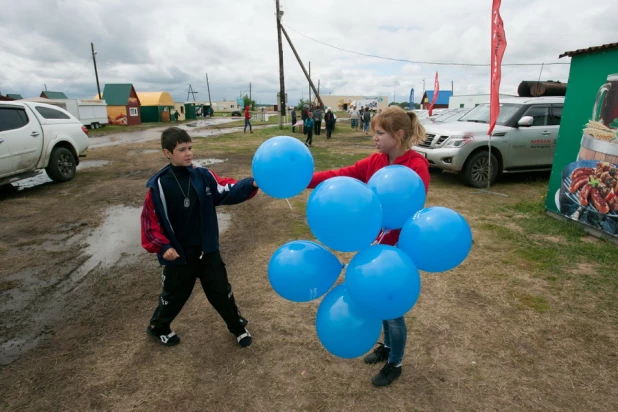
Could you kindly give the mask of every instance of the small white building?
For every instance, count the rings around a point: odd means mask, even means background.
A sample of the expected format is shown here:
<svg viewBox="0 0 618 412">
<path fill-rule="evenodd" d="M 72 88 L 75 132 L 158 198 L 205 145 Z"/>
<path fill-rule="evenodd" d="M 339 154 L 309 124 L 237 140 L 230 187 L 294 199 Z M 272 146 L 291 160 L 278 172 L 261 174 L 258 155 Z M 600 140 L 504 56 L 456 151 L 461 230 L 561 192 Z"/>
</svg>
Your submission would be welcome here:
<svg viewBox="0 0 618 412">
<path fill-rule="evenodd" d="M 240 106 L 239 106 L 236 100 L 231 100 L 233 101 L 213 101 L 212 104 L 214 112 L 230 112 L 230 113 L 235 110 L 240 110 L 244 109 Z"/>
<path fill-rule="evenodd" d="M 449 109 L 458 108 L 473 108 L 480 104 L 489 102 L 490 98 L 490 94 L 478 94 L 476 95 L 455 95 L 450 97 L 448 107 Z M 499 94 L 500 98 L 506 98 L 517 97 L 519 96 L 507 94 Z"/>
</svg>

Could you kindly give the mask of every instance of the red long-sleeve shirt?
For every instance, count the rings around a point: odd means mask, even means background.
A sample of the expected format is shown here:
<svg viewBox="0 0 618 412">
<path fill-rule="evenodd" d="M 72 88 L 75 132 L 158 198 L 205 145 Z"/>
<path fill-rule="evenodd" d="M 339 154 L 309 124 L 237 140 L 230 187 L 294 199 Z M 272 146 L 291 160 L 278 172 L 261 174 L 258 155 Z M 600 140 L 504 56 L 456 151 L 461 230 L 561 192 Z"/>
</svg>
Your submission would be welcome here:
<svg viewBox="0 0 618 412">
<path fill-rule="evenodd" d="M 339 169 L 319 172 L 314 173 L 313 177 L 308 187 L 312 189 L 327 179 L 338 176 L 345 176 L 354 178 L 366 183 L 378 170 L 389 165 L 388 155 L 383 153 L 375 153 L 370 156 L 357 162 L 353 165 Z M 392 164 L 405 166 L 415 171 L 423 181 L 426 191 L 428 191 L 430 182 L 429 163 L 424 157 L 413 150 L 409 150 L 395 160 Z M 380 244 L 395 245 L 398 241 L 400 230 L 393 230 L 388 232 L 381 238 Z M 378 238 L 382 237 L 382 232 Z"/>
</svg>

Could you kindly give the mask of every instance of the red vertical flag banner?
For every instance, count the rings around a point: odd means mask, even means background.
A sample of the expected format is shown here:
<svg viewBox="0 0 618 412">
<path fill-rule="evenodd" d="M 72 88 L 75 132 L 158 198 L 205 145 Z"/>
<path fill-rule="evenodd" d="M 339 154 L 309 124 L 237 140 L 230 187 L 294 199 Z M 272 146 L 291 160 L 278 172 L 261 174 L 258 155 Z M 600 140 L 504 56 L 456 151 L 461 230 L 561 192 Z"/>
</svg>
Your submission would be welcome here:
<svg viewBox="0 0 618 412">
<path fill-rule="evenodd" d="M 501 63 L 507 44 L 503 22 L 500 13 L 501 0 L 493 0 L 492 13 L 492 22 L 491 29 L 492 33 L 491 52 L 491 74 L 490 97 L 490 118 L 488 135 L 491 136 L 500 112 L 499 93 L 501 78 Z"/>
<path fill-rule="evenodd" d="M 436 72 L 435 80 L 434 85 L 434 94 L 431 103 L 429 107 L 429 116 L 433 116 L 432 115 L 433 108 L 438 98 L 439 92 L 439 87 L 438 72 Z"/>
</svg>

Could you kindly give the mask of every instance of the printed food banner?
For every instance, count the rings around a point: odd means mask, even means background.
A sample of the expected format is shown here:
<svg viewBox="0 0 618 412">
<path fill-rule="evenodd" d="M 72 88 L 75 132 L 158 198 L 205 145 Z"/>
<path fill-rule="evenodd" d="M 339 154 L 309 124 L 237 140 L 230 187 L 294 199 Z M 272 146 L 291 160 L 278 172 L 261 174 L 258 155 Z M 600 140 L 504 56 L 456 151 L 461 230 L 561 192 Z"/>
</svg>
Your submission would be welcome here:
<svg viewBox="0 0 618 412">
<path fill-rule="evenodd" d="M 618 49 L 612 53 L 598 53 L 587 56 L 573 58 L 552 173 L 545 207 L 570 219 L 575 220 L 618 238 Z"/>
</svg>

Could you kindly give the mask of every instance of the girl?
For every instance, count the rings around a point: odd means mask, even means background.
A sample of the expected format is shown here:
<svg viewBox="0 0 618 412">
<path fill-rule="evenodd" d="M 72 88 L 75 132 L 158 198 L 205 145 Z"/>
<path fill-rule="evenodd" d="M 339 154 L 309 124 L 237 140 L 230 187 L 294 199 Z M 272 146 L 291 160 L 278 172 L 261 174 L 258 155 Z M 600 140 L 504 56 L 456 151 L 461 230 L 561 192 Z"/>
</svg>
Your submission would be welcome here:
<svg viewBox="0 0 618 412">
<path fill-rule="evenodd" d="M 349 176 L 367 183 L 373 174 L 383 167 L 393 164 L 403 165 L 412 169 L 420 176 L 424 183 L 427 192 L 430 180 L 428 160 L 410 148 L 425 140 L 425 131 L 414 112 L 407 112 L 396 106 L 391 106 L 371 119 L 370 125 L 378 152 L 350 166 L 335 170 L 316 172 L 307 188 L 314 188 L 323 181 L 336 176 Z M 380 343 L 375 350 L 364 358 L 365 363 L 372 364 L 387 361 L 386 365 L 372 379 L 372 383 L 377 386 L 387 386 L 401 375 L 402 369 L 401 363 L 403 358 L 407 334 L 407 330 L 404 318 L 400 317 L 396 319 L 383 321 L 384 339 L 384 344 Z M 394 230 L 378 236 L 380 243 L 395 246 L 398 240 L 400 230 Z"/>
</svg>

